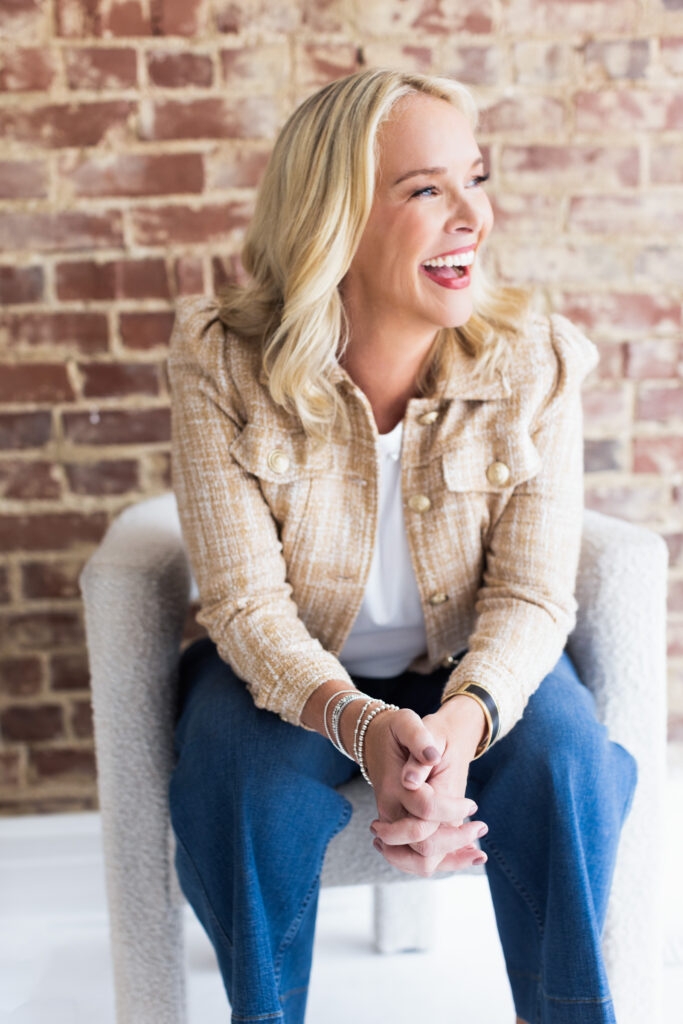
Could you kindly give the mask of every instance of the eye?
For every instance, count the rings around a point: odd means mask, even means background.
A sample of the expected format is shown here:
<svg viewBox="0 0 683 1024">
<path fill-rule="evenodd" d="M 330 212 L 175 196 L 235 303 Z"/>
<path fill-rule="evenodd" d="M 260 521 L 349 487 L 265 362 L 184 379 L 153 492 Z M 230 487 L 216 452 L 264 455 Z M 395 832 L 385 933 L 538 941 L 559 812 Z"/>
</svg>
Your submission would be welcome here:
<svg viewBox="0 0 683 1024">
<path fill-rule="evenodd" d="M 436 186 L 428 186 L 416 191 L 412 194 L 411 198 L 424 196 L 425 195 L 436 194 L 437 190 Z"/>
<path fill-rule="evenodd" d="M 471 179 L 469 184 L 468 182 L 468 188 L 474 182 L 474 187 L 478 187 L 489 179 L 490 175 L 488 172 L 487 174 L 475 176 Z"/>
</svg>

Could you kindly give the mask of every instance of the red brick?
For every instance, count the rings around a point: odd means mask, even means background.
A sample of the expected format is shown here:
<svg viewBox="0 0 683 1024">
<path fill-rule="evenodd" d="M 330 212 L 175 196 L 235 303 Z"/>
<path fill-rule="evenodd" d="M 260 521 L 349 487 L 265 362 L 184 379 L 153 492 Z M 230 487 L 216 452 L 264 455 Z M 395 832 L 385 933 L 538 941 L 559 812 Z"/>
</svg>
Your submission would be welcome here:
<svg viewBox="0 0 683 1024">
<path fill-rule="evenodd" d="M 667 725 L 667 742 L 670 744 L 683 742 L 683 715 L 678 715 L 669 711 Z"/>
<path fill-rule="evenodd" d="M 517 81 L 525 83 L 550 82 L 566 79 L 569 75 L 571 62 L 569 48 L 561 43 L 530 40 L 514 44 L 513 57 L 515 68 L 515 76 Z"/>
<path fill-rule="evenodd" d="M 226 284 L 231 283 L 245 284 L 248 280 L 248 276 L 242 265 L 239 254 L 234 254 L 229 257 L 213 257 L 211 262 L 212 278 L 212 294 L 216 295 Z"/>
<path fill-rule="evenodd" d="M 47 104 L 30 109 L 15 108 L 0 110 L 0 132 L 4 139 L 42 148 L 92 146 L 103 142 L 107 135 L 115 131 L 118 145 L 131 135 L 127 124 L 138 109 L 135 103 L 123 100 L 57 104 Z"/>
<path fill-rule="evenodd" d="M 683 532 L 669 533 L 662 534 L 664 540 L 666 541 L 669 554 L 669 562 L 670 566 L 683 566 Z"/>
<path fill-rule="evenodd" d="M 247 226 L 253 214 L 253 200 L 226 202 L 202 206 L 197 209 L 176 205 L 139 208 L 130 212 L 134 244 L 144 246 L 154 246 L 192 244 L 207 245 L 213 242 L 226 242 Z"/>
<path fill-rule="evenodd" d="M 126 348 L 136 350 L 145 350 L 157 347 L 167 348 L 171 334 L 174 321 L 174 312 L 151 312 L 147 313 L 120 313 L 120 327 L 121 341 Z"/>
<path fill-rule="evenodd" d="M 585 286 L 591 286 L 596 279 L 603 283 L 620 282 L 627 276 L 629 268 L 628 257 L 623 247 L 603 245 L 597 247 L 588 244 L 582 245 L 564 241 L 556 244 L 543 241 L 526 241 L 518 238 L 514 246 L 514 259 L 510 259 L 510 242 L 498 248 L 498 273 L 501 279 L 522 285 L 526 282 L 552 282 L 565 287 L 573 283 Z"/>
<path fill-rule="evenodd" d="M 367 39 L 362 48 L 362 62 L 359 55 L 359 63 L 368 67 L 399 67 L 404 70 L 422 73 L 429 73 L 435 71 L 438 62 L 435 48 L 425 44 L 413 45 L 394 40 L 388 37 L 377 39 Z"/>
<path fill-rule="evenodd" d="M 502 21 L 499 26 L 505 33 L 510 32 L 518 36 L 573 32 L 580 33 L 606 32 L 613 33 L 634 29 L 638 22 L 639 6 L 636 0 L 621 0 L 617 3 L 601 2 L 594 0 L 509 0 L 502 8 Z"/>
<path fill-rule="evenodd" d="M 644 248 L 637 254 L 633 268 L 635 274 L 657 282 L 659 284 L 671 284 L 676 288 L 681 282 L 680 268 L 683 263 L 683 249 L 668 245 L 661 244 Z M 660 224 L 652 225 L 652 232 L 661 231 Z"/>
<path fill-rule="evenodd" d="M 29 781 L 36 782 L 57 777 L 64 781 L 81 782 L 87 780 L 96 780 L 96 764 L 94 751 L 80 748 L 62 747 L 35 749 L 31 750 L 29 756 Z"/>
<path fill-rule="evenodd" d="M 348 16 L 343 0 L 302 0 L 302 23 L 312 31 L 317 32 L 333 33 L 340 32 L 344 29 Z"/>
<path fill-rule="evenodd" d="M 93 36 L 100 36 L 102 32 L 102 21 L 101 0 L 55 0 L 55 12 L 56 34 L 63 37 L 78 38 Z"/>
<path fill-rule="evenodd" d="M 626 343 L 626 354 L 625 375 L 631 378 L 671 378 L 676 376 L 680 354 L 680 344 L 677 339 L 667 338 L 643 339 Z"/>
<path fill-rule="evenodd" d="M 600 345 L 600 361 L 594 372 L 599 379 L 612 380 L 621 380 L 624 376 L 624 345 L 621 343 L 610 343 L 602 342 Z"/>
<path fill-rule="evenodd" d="M 499 81 L 505 70 L 505 58 L 503 53 L 498 47 L 486 46 L 457 46 L 446 50 L 445 60 L 447 69 L 446 74 L 462 82 L 474 84 L 493 84 Z"/>
<path fill-rule="evenodd" d="M 562 212 L 560 205 L 555 197 L 547 197 L 539 195 L 519 194 L 512 192 L 504 192 L 490 196 L 494 213 L 496 234 L 508 231 L 517 236 L 523 231 L 536 235 L 542 231 L 552 234 L 559 234 L 561 230 Z"/>
<path fill-rule="evenodd" d="M 21 752 L 18 750 L 8 751 L 0 751 L 0 786 L 5 787 L 17 787 L 21 784 L 22 766 Z"/>
<path fill-rule="evenodd" d="M 121 210 L 113 210 L 108 213 L 93 213 L 73 210 L 57 212 L 14 212 L 0 213 L 0 247 L 8 251 L 16 250 L 19 239 L 22 250 L 64 252 L 70 250 L 104 248 L 121 248 L 125 245 Z"/>
<path fill-rule="evenodd" d="M 11 696 L 33 696 L 40 692 L 42 680 L 42 668 L 39 659 L 35 657 L 24 656 L 22 657 L 8 657 L 0 659 L 0 693 Z"/>
<path fill-rule="evenodd" d="M 566 187 L 575 190 L 599 187 L 603 189 L 625 185 L 637 185 L 639 176 L 639 155 L 636 147 L 622 146 L 603 147 L 575 145 L 571 146 L 537 144 L 525 146 L 506 145 L 502 148 L 501 169 L 509 184 L 517 190 L 530 187 L 555 194 Z"/>
<path fill-rule="evenodd" d="M 56 653 L 49 656 L 49 677 L 50 689 L 55 692 L 85 690 L 90 688 L 90 674 L 87 656 L 84 651 L 77 653 Z"/>
<path fill-rule="evenodd" d="M 244 85 L 253 90 L 253 82 L 259 83 L 263 90 L 285 89 L 290 75 L 289 46 L 285 43 L 280 44 L 244 46 L 221 50 L 219 55 L 223 79 L 231 90 L 239 89 Z M 345 54 L 349 46 L 340 45 Z M 356 66 L 352 60 L 352 71 Z"/>
<path fill-rule="evenodd" d="M 633 292 L 619 293 L 566 293 L 560 296 L 556 311 L 563 313 L 577 324 L 586 328 L 644 330 L 659 328 L 679 327 L 681 323 L 681 303 L 666 297 Z"/>
<path fill-rule="evenodd" d="M 135 460 L 115 459 L 86 463 L 65 463 L 65 469 L 69 488 L 73 493 L 85 495 L 118 495 L 139 489 L 138 464 Z"/>
<path fill-rule="evenodd" d="M 170 440 L 170 410 L 166 408 L 154 408 L 150 409 L 102 410 L 94 416 L 87 413 L 66 413 L 63 417 L 65 438 L 75 444 L 110 445 L 162 442 Z"/>
<path fill-rule="evenodd" d="M 153 35 L 188 36 L 196 35 L 203 26 L 202 0 L 150 0 L 150 10 Z"/>
<path fill-rule="evenodd" d="M 0 37 L 22 41 L 30 37 L 34 38 L 42 34 L 41 30 L 45 28 L 46 9 L 41 0 L 5 0 L 0 7 Z"/>
<path fill-rule="evenodd" d="M 84 158 L 79 155 L 70 155 L 59 162 L 60 176 L 69 186 L 72 195 L 89 197 L 106 196 L 132 197 L 137 196 L 202 192 L 204 185 L 203 157 L 198 153 L 146 155 L 137 154 L 107 155 Z"/>
<path fill-rule="evenodd" d="M 670 619 L 667 624 L 667 656 L 671 658 L 683 656 L 683 620 L 679 621 L 673 621 Z M 683 731 L 680 736 L 683 738 Z"/>
<path fill-rule="evenodd" d="M 130 47 L 111 48 L 67 47 L 64 51 L 68 87 L 72 89 L 104 90 L 133 88 L 137 86 L 137 74 L 136 51 Z"/>
<path fill-rule="evenodd" d="M 220 147 L 208 157 L 207 176 L 207 186 L 208 190 L 227 188 L 256 186 L 260 182 L 267 164 L 270 151 L 266 149 L 247 148 L 243 146 L 234 147 L 228 148 Z"/>
<path fill-rule="evenodd" d="M 635 482 L 631 485 L 626 484 L 600 485 L 591 482 L 591 477 L 586 477 L 585 502 L 586 507 L 633 522 L 658 523 L 664 518 L 668 500 L 668 486 L 664 481 L 651 483 Z"/>
<path fill-rule="evenodd" d="M 683 579 L 669 579 L 667 604 L 669 612 L 683 612 Z"/>
<path fill-rule="evenodd" d="M 660 52 L 662 64 L 670 74 L 679 75 L 683 75 L 683 36 L 677 37 L 660 38 Z"/>
<path fill-rule="evenodd" d="M 171 299 L 164 260 L 160 259 L 132 259 L 97 263 L 91 260 L 62 262 L 56 265 L 55 272 L 56 293 L 60 300 L 101 300 L 154 298 Z"/>
<path fill-rule="evenodd" d="M 28 303 L 40 301 L 44 296 L 44 272 L 42 266 L 35 266 L 17 267 L 6 265 L 0 267 L 0 305 Z M 0 167 L 0 178 L 3 173 Z"/>
<path fill-rule="evenodd" d="M 95 397 L 107 397 L 140 394 L 157 396 L 159 392 L 159 369 L 156 365 L 140 363 L 94 363 L 90 364 L 80 363 L 79 368 L 83 377 L 83 395 L 88 398 Z"/>
<path fill-rule="evenodd" d="M 641 385 L 637 399 L 636 410 L 637 419 L 664 421 L 673 418 L 683 418 L 683 385 L 669 387 L 653 385 Z M 683 443 L 683 436 L 680 441 Z"/>
<path fill-rule="evenodd" d="M 42 198 L 48 196 L 48 170 L 45 162 L 37 160 L 0 160 L 0 199 Z"/>
<path fill-rule="evenodd" d="M 6 48 L 0 53 L 0 91 L 16 92 L 31 91 L 44 91 L 49 89 L 55 75 L 55 71 L 52 54 L 44 50 L 36 47 Z"/>
<path fill-rule="evenodd" d="M 252 32 L 266 31 L 277 32 L 289 32 L 298 28 L 301 21 L 302 9 L 300 4 L 293 3 L 289 0 L 217 0 L 214 17 L 217 30 L 224 33 L 239 33 L 246 29 Z"/>
<path fill-rule="evenodd" d="M 679 234 L 683 229 L 683 194 L 660 192 L 651 192 L 644 195 L 630 196 L 586 196 L 573 198 L 570 203 L 569 226 L 593 234 L 623 234 L 630 238 L 641 236 L 647 239 L 669 233 Z"/>
<path fill-rule="evenodd" d="M 106 513 L 54 512 L 47 512 L 34 514 L 0 515 L 0 549 L 9 550 L 55 550 L 81 547 L 85 544 L 98 542 L 103 535 L 108 524 Z"/>
<path fill-rule="evenodd" d="M 597 72 L 601 77 L 597 80 L 626 78 L 633 79 L 646 77 L 649 65 L 649 43 L 648 39 L 634 40 L 623 39 L 616 41 L 589 41 L 583 49 L 585 68 L 588 75 L 592 76 Z"/>
<path fill-rule="evenodd" d="M 53 346 L 62 346 L 67 349 L 90 354 L 107 351 L 108 333 L 108 325 L 106 315 L 98 313 L 77 313 L 8 313 L 0 318 L 0 349 L 17 350 L 24 346 L 36 347 L 45 346 L 51 349 L 51 355 L 55 354 Z"/>
<path fill-rule="evenodd" d="M 664 437 L 636 437 L 633 441 L 633 467 L 635 472 L 669 474 L 678 472 L 683 464 L 683 435 Z"/>
<path fill-rule="evenodd" d="M 10 592 L 8 571 L 6 567 L 0 566 L 0 604 L 6 604 L 10 603 Z"/>
<path fill-rule="evenodd" d="M 627 466 L 624 445 L 616 440 L 607 439 L 603 440 L 586 440 L 584 446 L 584 468 L 586 473 L 617 470 L 625 470 Z"/>
<path fill-rule="evenodd" d="M 46 649 L 53 648 L 81 646 L 85 644 L 85 635 L 80 611 L 64 611 L 53 609 L 49 611 L 23 612 L 3 615 L 0 621 L 0 629 L 9 637 L 14 648 L 31 652 L 38 652 Z"/>
<path fill-rule="evenodd" d="M 234 99 L 219 96 L 186 100 L 167 99 L 152 102 L 150 122 L 141 133 L 141 137 L 148 140 L 162 140 L 208 138 L 273 138 L 279 125 L 279 113 L 274 99 L 258 96 L 241 97 Z"/>
<path fill-rule="evenodd" d="M 55 499 L 63 496 L 60 481 L 53 476 L 54 463 L 43 460 L 37 460 L 2 459 L 0 463 L 0 497 L 17 500 L 48 499 Z"/>
<path fill-rule="evenodd" d="M 405 0 L 400 4 L 387 0 L 383 3 L 376 0 L 372 3 L 360 3 L 356 9 L 357 29 L 363 33 L 392 34 L 410 32 L 429 33 L 444 35 L 459 32 L 488 34 L 493 31 L 493 6 L 490 0 Z"/>
<path fill-rule="evenodd" d="M 617 125 L 620 132 L 626 133 L 643 130 L 679 130 L 683 128 L 683 92 L 676 93 L 670 89 L 662 90 L 650 89 L 646 91 L 632 88 L 627 90 L 602 90 L 598 92 L 578 91 L 574 96 L 576 115 L 576 127 L 579 132 L 592 132 L 603 133 L 607 125 Z"/>
<path fill-rule="evenodd" d="M 683 181 L 683 143 L 666 145 L 653 145 L 651 149 L 650 164 L 650 178 L 653 183 L 668 183 L 676 185 Z"/>
<path fill-rule="evenodd" d="M 139 0 L 114 0 L 109 10 L 104 16 L 104 32 L 115 37 L 144 37 L 152 34 L 152 27 L 147 5 Z"/>
<path fill-rule="evenodd" d="M 63 711 L 61 705 L 49 704 L 26 706 L 11 706 L 0 712 L 0 731 L 6 740 L 13 741 L 26 741 L 49 740 L 63 737 L 64 733 Z"/>
<path fill-rule="evenodd" d="M 61 364 L 31 363 L 29 364 L 0 364 L 0 401 L 13 402 L 49 402 L 70 401 L 75 397 L 65 366 Z"/>
<path fill-rule="evenodd" d="M 81 593 L 78 580 L 83 564 L 83 560 L 73 561 L 35 562 L 24 563 L 21 567 L 22 589 L 23 595 L 28 599 L 54 598 L 59 599 L 79 597 Z"/>
<path fill-rule="evenodd" d="M 204 294 L 204 269 L 201 259 L 190 256 L 174 259 L 173 270 L 173 275 L 175 283 L 175 290 L 178 295 Z"/>
<path fill-rule="evenodd" d="M 180 52 L 151 51 L 147 56 L 147 67 L 149 79 L 154 85 L 167 88 L 194 86 L 201 87 L 213 86 L 214 74 L 212 57 L 208 55 L 189 52 Z"/>
<path fill-rule="evenodd" d="M 357 48 L 352 44 L 328 43 L 305 43 L 300 49 L 297 59 L 299 84 L 305 89 L 311 89 L 322 86 L 334 80 L 359 70 L 359 66 L 357 58 Z"/>
<path fill-rule="evenodd" d="M 594 385 L 583 392 L 583 408 L 588 429 L 609 427 L 618 430 L 628 430 L 631 424 L 631 387 L 625 383 L 609 386 Z"/>
<path fill-rule="evenodd" d="M 530 94 L 520 90 L 516 96 L 495 101 L 489 106 L 481 105 L 480 132 L 493 133 L 528 132 L 550 134 L 562 132 L 565 124 L 565 110 L 564 103 L 558 99 Z"/>
<path fill-rule="evenodd" d="M 28 413 L 0 413 L 0 450 L 22 449 L 42 446 L 50 439 L 52 424 L 52 417 L 50 412 L 41 411 Z"/>
<path fill-rule="evenodd" d="M 94 735 L 93 722 L 93 713 L 92 706 L 90 701 L 77 701 L 74 705 L 72 713 L 70 717 L 71 728 L 75 737 L 81 739 L 92 737 Z"/>
</svg>

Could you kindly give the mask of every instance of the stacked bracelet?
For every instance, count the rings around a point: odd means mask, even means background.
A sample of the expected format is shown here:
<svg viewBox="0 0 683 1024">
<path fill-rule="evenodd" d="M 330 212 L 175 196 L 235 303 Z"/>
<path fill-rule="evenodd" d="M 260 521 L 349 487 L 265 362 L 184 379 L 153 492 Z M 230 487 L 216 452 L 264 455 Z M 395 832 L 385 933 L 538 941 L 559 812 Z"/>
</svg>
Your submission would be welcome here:
<svg viewBox="0 0 683 1024">
<path fill-rule="evenodd" d="M 497 739 L 500 729 L 500 722 L 497 704 L 491 694 L 484 688 L 478 684 L 471 682 L 465 682 L 441 701 L 442 705 L 455 696 L 464 695 L 471 697 L 479 704 L 483 712 L 488 726 L 487 734 L 477 747 L 473 760 L 479 758 Z"/>
<path fill-rule="evenodd" d="M 383 701 L 379 701 L 379 706 L 373 709 L 369 714 L 361 726 L 359 731 L 359 727 L 364 715 L 366 709 L 374 700 L 370 699 L 362 710 L 357 723 L 354 738 L 354 752 L 355 758 L 359 765 L 362 774 L 367 783 L 372 786 L 371 780 L 367 772 L 365 761 L 365 735 L 370 722 L 376 715 L 386 710 L 399 710 L 398 706 L 394 704 L 388 704 Z"/>
<path fill-rule="evenodd" d="M 330 733 L 327 723 L 327 712 L 330 704 L 336 699 L 338 700 L 345 695 L 350 695 L 353 699 L 358 693 L 358 696 L 364 696 L 363 694 L 359 694 L 357 690 L 349 690 L 345 691 L 338 691 L 331 696 L 327 701 L 323 713 L 323 722 L 327 737 L 338 750 L 352 761 L 353 759 L 342 746 L 337 734 L 337 741 Z"/>
<path fill-rule="evenodd" d="M 352 756 L 346 751 L 341 740 L 339 730 L 341 714 L 347 705 L 355 700 L 362 699 L 366 696 L 358 691 L 354 693 L 348 693 L 340 698 L 333 708 L 331 721 L 332 741 L 339 751 L 346 755 L 349 759 L 354 760 Z"/>
<path fill-rule="evenodd" d="M 327 737 L 340 752 L 350 759 L 358 763 L 365 780 L 372 786 L 365 764 L 365 737 L 370 721 L 383 710 L 400 710 L 396 704 L 388 704 L 377 698 L 370 697 L 356 690 L 348 690 L 335 693 L 327 700 L 323 714 L 323 722 Z M 343 711 L 348 704 L 359 699 L 364 699 L 365 703 L 357 719 L 353 740 L 353 756 L 345 750 L 339 733 L 340 720 Z M 327 713 L 332 701 L 336 701 L 332 711 L 331 720 L 331 732 L 329 727 Z M 365 713 L 372 703 L 378 704 L 365 718 Z"/>
</svg>

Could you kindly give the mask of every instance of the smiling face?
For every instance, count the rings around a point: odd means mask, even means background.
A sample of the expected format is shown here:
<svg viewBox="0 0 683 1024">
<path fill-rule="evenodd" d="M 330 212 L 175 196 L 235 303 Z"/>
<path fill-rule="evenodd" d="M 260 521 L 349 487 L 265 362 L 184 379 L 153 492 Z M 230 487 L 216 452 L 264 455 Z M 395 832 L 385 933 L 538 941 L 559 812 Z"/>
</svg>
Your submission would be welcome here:
<svg viewBox="0 0 683 1024">
<path fill-rule="evenodd" d="M 493 218 L 490 202 L 482 188 L 483 162 L 467 118 L 449 102 L 422 94 L 412 94 L 397 102 L 390 119 L 380 127 L 378 175 L 371 213 L 348 272 L 342 284 L 342 294 L 354 329 L 383 329 L 432 337 L 439 328 L 462 326 L 472 314 L 471 279 L 477 271 L 477 249 L 492 228 Z M 465 270 L 443 264 L 466 263 Z"/>
</svg>

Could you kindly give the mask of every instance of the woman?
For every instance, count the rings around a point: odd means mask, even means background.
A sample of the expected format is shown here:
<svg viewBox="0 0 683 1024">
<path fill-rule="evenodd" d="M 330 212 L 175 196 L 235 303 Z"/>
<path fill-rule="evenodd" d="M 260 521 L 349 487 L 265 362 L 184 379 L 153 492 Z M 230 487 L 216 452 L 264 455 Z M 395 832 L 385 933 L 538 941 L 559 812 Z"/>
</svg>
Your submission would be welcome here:
<svg viewBox="0 0 683 1024">
<path fill-rule="evenodd" d="M 191 299 L 179 306 L 168 363 L 172 390 L 174 486 L 208 635 L 184 651 L 170 802 L 181 885 L 214 944 L 235 1020 L 302 1022 L 305 1010 L 321 867 L 328 842 L 349 820 L 351 807 L 335 788 L 362 770 L 377 799 L 374 846 L 393 866 L 424 877 L 484 861 L 519 1021 L 593 1024 L 615 1020 L 599 944 L 620 831 L 634 794 L 637 766 L 629 753 L 608 738 L 563 646 L 575 620 L 574 588 L 583 514 L 581 381 L 597 360 L 596 347 L 562 316 L 534 317 L 525 293 L 488 284 L 481 261 L 493 220 L 470 94 L 451 80 L 372 69 L 333 83 L 303 103 L 282 129 L 263 180 L 242 255 L 249 282 L 215 299 Z"/>
</svg>

